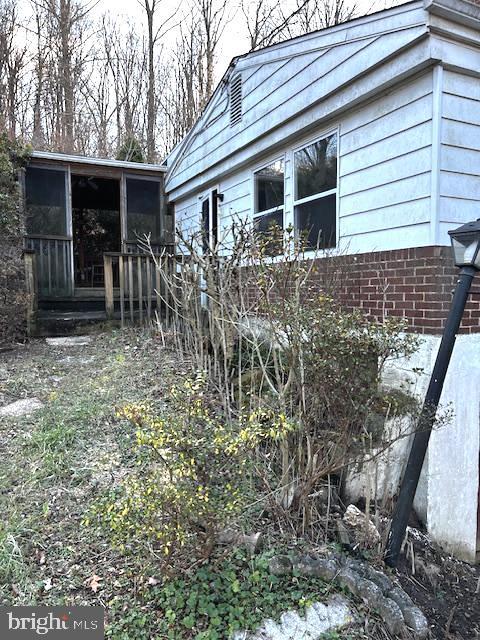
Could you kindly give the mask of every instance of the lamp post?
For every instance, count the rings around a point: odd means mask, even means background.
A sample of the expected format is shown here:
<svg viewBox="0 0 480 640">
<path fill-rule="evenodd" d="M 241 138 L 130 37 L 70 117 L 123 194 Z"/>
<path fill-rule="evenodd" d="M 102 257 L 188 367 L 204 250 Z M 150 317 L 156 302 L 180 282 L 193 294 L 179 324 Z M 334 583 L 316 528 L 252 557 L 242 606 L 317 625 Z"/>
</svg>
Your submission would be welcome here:
<svg viewBox="0 0 480 640">
<path fill-rule="evenodd" d="M 396 567 L 409 518 L 435 418 L 446 374 L 473 278 L 480 267 L 480 218 L 449 232 L 456 266 L 460 268 L 460 272 L 446 324 L 418 423 L 408 461 L 406 466 L 398 499 L 395 508 L 386 547 L 385 560 L 389 566 Z"/>
</svg>

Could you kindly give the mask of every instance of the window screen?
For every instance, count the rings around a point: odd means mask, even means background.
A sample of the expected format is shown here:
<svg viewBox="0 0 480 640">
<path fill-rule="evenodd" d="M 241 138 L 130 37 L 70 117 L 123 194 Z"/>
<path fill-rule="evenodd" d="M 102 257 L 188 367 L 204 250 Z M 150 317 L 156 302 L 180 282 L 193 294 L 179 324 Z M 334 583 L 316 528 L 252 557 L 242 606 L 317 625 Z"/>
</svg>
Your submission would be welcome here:
<svg viewBox="0 0 480 640">
<path fill-rule="evenodd" d="M 255 213 L 266 211 L 278 207 L 283 207 L 284 203 L 284 163 L 282 159 L 270 164 L 254 173 L 255 191 Z"/>
<path fill-rule="evenodd" d="M 337 136 L 335 134 L 316 142 L 295 153 L 295 174 L 296 200 L 302 199 L 337 187 Z"/>
<path fill-rule="evenodd" d="M 307 249 L 324 249 L 336 246 L 337 155 L 337 134 L 333 134 L 310 144 L 294 153 L 294 180 L 295 190 L 294 213 L 294 223 L 297 236 L 303 240 Z"/>
<path fill-rule="evenodd" d="M 66 207 L 66 171 L 54 170 L 32 167 L 27 167 L 25 178 L 26 204 L 26 227 L 28 235 L 44 235 L 67 236 Z"/>
<path fill-rule="evenodd" d="M 160 184 L 158 181 L 127 178 L 126 182 L 127 200 L 127 236 L 129 242 L 135 242 L 138 238 L 142 238 L 149 234 L 152 241 L 161 241 L 160 216 Z"/>
</svg>

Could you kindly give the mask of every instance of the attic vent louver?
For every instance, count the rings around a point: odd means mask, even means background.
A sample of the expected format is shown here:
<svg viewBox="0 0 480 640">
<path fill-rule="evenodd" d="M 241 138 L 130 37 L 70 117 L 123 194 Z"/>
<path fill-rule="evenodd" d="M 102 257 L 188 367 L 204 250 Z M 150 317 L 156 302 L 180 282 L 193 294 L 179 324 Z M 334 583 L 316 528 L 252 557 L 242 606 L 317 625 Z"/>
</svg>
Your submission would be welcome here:
<svg viewBox="0 0 480 640">
<path fill-rule="evenodd" d="M 242 79 L 240 74 L 236 74 L 231 80 L 230 85 L 230 125 L 232 126 L 236 124 L 241 121 L 242 117 Z"/>
</svg>

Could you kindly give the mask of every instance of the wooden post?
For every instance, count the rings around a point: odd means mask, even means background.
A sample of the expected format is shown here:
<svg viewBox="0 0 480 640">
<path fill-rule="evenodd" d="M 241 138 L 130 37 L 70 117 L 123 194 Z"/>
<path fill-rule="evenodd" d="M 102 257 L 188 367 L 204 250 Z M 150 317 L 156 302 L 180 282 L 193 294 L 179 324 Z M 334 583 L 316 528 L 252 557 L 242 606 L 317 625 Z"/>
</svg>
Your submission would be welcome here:
<svg viewBox="0 0 480 640">
<path fill-rule="evenodd" d="M 38 306 L 38 291 L 37 284 L 36 261 L 36 256 L 35 251 L 31 250 L 24 250 L 25 278 L 26 291 L 28 296 L 27 315 L 27 331 L 29 336 L 33 335 L 35 330 L 36 318 L 36 314 Z"/>
<path fill-rule="evenodd" d="M 139 315 L 139 319 L 141 324 L 143 321 L 143 298 L 142 275 L 142 257 L 139 255 L 137 258 L 137 269 L 138 291 Z"/>
<path fill-rule="evenodd" d="M 160 322 L 161 316 L 161 275 L 160 273 L 162 257 L 160 256 L 158 259 L 158 264 L 155 268 L 155 282 L 156 304 L 156 311 Z"/>
<path fill-rule="evenodd" d="M 148 255 L 146 258 L 146 274 L 147 296 L 147 322 L 149 322 L 151 318 L 152 289 L 152 285 L 151 262 L 151 257 Z"/>
<path fill-rule="evenodd" d="M 119 278 L 120 300 L 120 304 L 121 326 L 123 329 L 125 322 L 124 313 L 125 315 L 125 275 L 123 255 L 119 255 Z"/>
<path fill-rule="evenodd" d="M 134 320 L 134 289 L 133 266 L 133 257 L 129 255 L 128 258 L 128 279 L 129 295 L 130 317 L 133 326 Z"/>
<path fill-rule="evenodd" d="M 105 305 L 106 315 L 107 319 L 113 319 L 114 315 L 114 298 L 113 277 L 113 273 L 112 256 L 110 255 L 104 254 L 104 270 L 105 292 Z"/>
</svg>

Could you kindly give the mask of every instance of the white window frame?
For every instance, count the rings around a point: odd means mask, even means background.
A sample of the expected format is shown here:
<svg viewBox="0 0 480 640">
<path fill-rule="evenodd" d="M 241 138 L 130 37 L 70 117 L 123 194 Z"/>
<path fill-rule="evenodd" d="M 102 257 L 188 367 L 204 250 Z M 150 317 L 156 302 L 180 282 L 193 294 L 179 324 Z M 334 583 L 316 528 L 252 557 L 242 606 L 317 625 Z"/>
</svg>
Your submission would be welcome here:
<svg viewBox="0 0 480 640">
<path fill-rule="evenodd" d="M 286 155 L 285 153 L 277 155 L 269 160 L 254 168 L 251 173 L 252 192 L 252 201 L 253 223 L 255 223 L 256 219 L 269 214 L 278 212 L 281 207 L 282 211 L 282 228 L 285 229 L 286 203 Z M 255 174 L 278 161 L 283 162 L 283 204 L 260 212 L 256 212 L 256 183 Z"/>
<path fill-rule="evenodd" d="M 291 192 L 292 201 L 291 212 L 292 224 L 294 231 L 295 237 L 298 237 L 298 231 L 295 218 L 295 207 L 302 204 L 335 194 L 336 198 L 335 215 L 335 246 L 324 249 L 307 249 L 305 253 L 307 257 L 316 254 L 322 256 L 325 252 L 338 249 L 339 245 L 339 184 L 340 132 L 338 126 L 322 133 L 296 146 L 291 149 L 291 179 L 292 187 Z M 337 135 L 336 180 L 336 186 L 334 188 L 296 200 L 296 194 L 297 187 L 296 180 L 295 153 L 304 149 L 313 144 L 333 135 Z"/>
<path fill-rule="evenodd" d="M 221 193 L 219 183 L 213 185 L 199 196 L 199 216 L 201 227 L 203 224 L 203 211 L 202 211 L 204 202 L 208 200 L 209 206 L 209 216 L 208 241 L 208 245 L 211 250 L 213 249 L 213 198 L 213 194 L 216 190 L 217 196 Z M 221 226 L 221 201 L 217 200 L 217 232 L 220 242 L 221 238 L 220 236 Z"/>
</svg>

